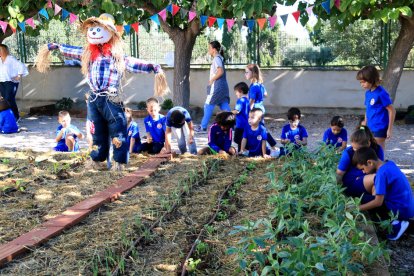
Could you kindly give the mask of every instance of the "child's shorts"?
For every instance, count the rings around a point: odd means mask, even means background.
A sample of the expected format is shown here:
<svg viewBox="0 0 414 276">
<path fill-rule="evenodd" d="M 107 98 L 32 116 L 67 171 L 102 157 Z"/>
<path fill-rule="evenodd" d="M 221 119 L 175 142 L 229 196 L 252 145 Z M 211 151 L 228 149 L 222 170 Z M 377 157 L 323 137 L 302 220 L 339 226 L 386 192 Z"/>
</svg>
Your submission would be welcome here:
<svg viewBox="0 0 414 276">
<path fill-rule="evenodd" d="M 362 195 L 362 199 L 361 203 L 363 204 L 368 202 L 374 199 L 375 197 L 368 192 L 365 188 L 363 181 L 364 177 L 363 176 L 359 176 L 354 181 L 346 182 L 348 183 L 343 183 L 343 185 L 346 189 L 345 194 L 352 197 L 361 197 Z"/>
<path fill-rule="evenodd" d="M 373 136 L 379 138 L 386 138 L 387 136 L 387 132 L 388 128 L 387 128 L 380 130 L 376 131 L 372 131 Z"/>
</svg>

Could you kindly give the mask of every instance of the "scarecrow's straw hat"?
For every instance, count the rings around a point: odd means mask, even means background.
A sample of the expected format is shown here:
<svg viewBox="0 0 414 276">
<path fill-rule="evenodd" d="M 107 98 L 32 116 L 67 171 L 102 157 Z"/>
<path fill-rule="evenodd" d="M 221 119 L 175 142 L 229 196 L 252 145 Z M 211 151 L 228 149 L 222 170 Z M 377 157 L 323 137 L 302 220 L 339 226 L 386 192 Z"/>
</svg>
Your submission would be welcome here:
<svg viewBox="0 0 414 276">
<path fill-rule="evenodd" d="M 99 25 L 103 26 L 109 31 L 119 38 L 121 38 L 121 36 L 118 32 L 116 27 L 115 26 L 115 22 L 114 18 L 111 14 L 103 13 L 105 14 L 101 14 L 98 18 L 96 17 L 91 17 L 85 20 L 82 24 L 80 28 L 80 30 L 84 33 L 86 33 L 89 27 L 93 25 Z"/>
</svg>

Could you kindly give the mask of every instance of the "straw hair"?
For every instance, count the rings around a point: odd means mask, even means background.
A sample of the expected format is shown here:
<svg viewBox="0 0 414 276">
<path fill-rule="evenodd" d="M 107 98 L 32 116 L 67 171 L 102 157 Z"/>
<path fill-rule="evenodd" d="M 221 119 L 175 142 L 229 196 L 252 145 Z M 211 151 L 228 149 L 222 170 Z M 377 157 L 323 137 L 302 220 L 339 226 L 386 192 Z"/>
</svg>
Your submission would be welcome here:
<svg viewBox="0 0 414 276">
<path fill-rule="evenodd" d="M 51 61 L 51 55 L 47 44 L 46 44 L 42 46 L 41 47 L 38 54 L 35 59 L 35 63 L 34 64 L 36 68 L 39 72 L 44 73 L 48 71 L 50 67 Z"/>
<path fill-rule="evenodd" d="M 164 71 L 161 71 L 155 75 L 154 90 L 154 95 L 158 97 L 163 97 L 169 93 L 170 93 L 170 91 L 166 78 Z"/>
</svg>

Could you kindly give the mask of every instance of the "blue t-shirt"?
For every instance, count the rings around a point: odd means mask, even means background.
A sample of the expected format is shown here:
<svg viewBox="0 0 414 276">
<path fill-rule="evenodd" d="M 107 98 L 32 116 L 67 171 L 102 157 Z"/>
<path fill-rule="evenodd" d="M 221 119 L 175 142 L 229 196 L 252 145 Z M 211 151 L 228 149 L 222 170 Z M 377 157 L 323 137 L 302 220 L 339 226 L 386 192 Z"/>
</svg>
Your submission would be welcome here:
<svg viewBox="0 0 414 276">
<path fill-rule="evenodd" d="M 128 128 L 127 133 L 127 137 L 128 151 L 130 146 L 131 140 L 131 138 L 135 138 L 135 142 L 134 146 L 132 150 L 133 152 L 137 152 L 138 150 L 138 148 L 141 143 L 140 135 L 138 126 L 136 122 L 131 122 L 131 123 Z"/>
<path fill-rule="evenodd" d="M 304 138 L 308 137 L 308 134 L 305 127 L 299 124 L 297 128 L 293 130 L 291 129 L 290 124 L 286 124 L 282 129 L 281 139 L 289 139 L 290 141 L 291 142 L 298 146 L 301 146 L 296 144 L 296 139 L 301 140 Z"/>
<path fill-rule="evenodd" d="M 333 133 L 331 128 L 328 128 L 325 132 L 323 138 L 323 142 L 325 142 L 327 146 L 328 145 L 332 145 L 338 148 L 342 146 L 342 142 L 347 142 L 347 132 L 345 128 L 342 128 L 339 134 L 336 135 Z"/>
<path fill-rule="evenodd" d="M 399 212 L 399 218 L 403 220 L 407 220 L 414 217 L 414 200 L 412 190 L 408 181 L 406 177 L 397 166 L 393 161 L 387 161 L 377 170 L 374 182 L 375 189 L 377 195 L 384 195 L 384 202 L 387 208 L 392 211 L 395 215 Z"/>
<path fill-rule="evenodd" d="M 242 97 L 238 99 L 235 106 L 235 110 L 239 111 L 239 112 L 236 116 L 236 128 L 244 128 L 248 126 L 249 105 L 249 101 L 247 97 Z"/>
<path fill-rule="evenodd" d="M 75 141 L 75 143 L 73 151 L 75 152 L 79 151 L 79 147 L 77 135 L 74 134 L 76 132 L 77 133 L 79 133 L 80 132 L 78 128 L 77 127 L 73 125 L 69 125 L 66 129 L 61 138 L 57 143 L 56 147 L 54 148 L 56 151 L 60 151 L 65 152 L 69 150 L 66 144 L 65 140 L 67 135 L 72 134 L 73 134 L 73 136 Z M 56 131 L 56 136 L 58 135 L 63 127 L 62 125 L 59 125 Z"/>
<path fill-rule="evenodd" d="M 18 124 L 17 126 L 16 120 L 13 113 L 11 109 L 10 108 L 0 112 L 0 132 L 5 134 L 9 134 L 18 132 Z"/>
<path fill-rule="evenodd" d="M 366 117 L 368 126 L 372 131 L 376 131 L 383 130 L 387 128 L 389 123 L 389 119 L 388 110 L 385 108 L 393 103 L 392 102 L 388 93 L 382 86 L 378 86 L 374 91 L 367 90 L 365 94 Z"/>
<path fill-rule="evenodd" d="M 248 95 L 249 99 L 249 101 L 252 100 L 256 101 L 255 102 L 253 106 L 253 108 L 260 108 L 264 113 L 265 111 L 264 105 L 263 103 L 265 95 L 266 90 L 262 83 L 255 82 L 257 83 L 252 83 L 250 86 Z"/>
<path fill-rule="evenodd" d="M 170 109 L 166 116 L 166 126 L 172 128 L 170 127 L 175 127 L 172 122 L 171 119 L 171 115 L 175 110 L 179 110 L 183 113 L 185 117 L 185 121 L 188 123 L 192 121 L 190 114 L 185 108 L 178 106 L 177 106 Z"/>
<path fill-rule="evenodd" d="M 262 156 L 263 152 L 262 151 L 262 141 L 265 140 L 267 141 L 267 132 L 266 128 L 262 125 L 260 124 L 256 130 L 252 130 L 251 126 L 244 128 L 243 138 L 247 139 L 246 148 L 249 152 L 249 156 L 251 157 L 258 156 Z"/>
<path fill-rule="evenodd" d="M 338 169 L 345 172 L 344 176 L 343 177 L 343 183 L 346 185 L 352 185 L 355 181 L 356 178 L 361 177 L 365 175 L 362 170 L 360 170 L 356 167 L 352 165 L 352 159 L 355 152 L 352 147 L 348 147 L 343 151 L 338 165 Z M 370 147 L 374 149 L 377 155 L 380 160 L 384 160 L 384 153 L 382 148 L 378 145 L 374 146 L 376 147 Z"/>
<path fill-rule="evenodd" d="M 165 141 L 165 137 L 166 123 L 165 125 L 166 118 L 163 114 L 159 114 L 158 118 L 154 120 L 150 115 L 144 118 L 144 122 L 146 131 L 148 134 L 149 132 L 153 139 L 154 144 L 155 143 L 164 143 Z"/>
<path fill-rule="evenodd" d="M 215 123 L 210 127 L 208 135 L 208 143 L 209 147 L 213 149 L 214 151 L 218 152 L 221 150 L 228 152 L 231 146 L 232 140 L 232 129 L 226 130 L 228 131 L 223 131 L 220 126 L 216 123 Z"/>
</svg>

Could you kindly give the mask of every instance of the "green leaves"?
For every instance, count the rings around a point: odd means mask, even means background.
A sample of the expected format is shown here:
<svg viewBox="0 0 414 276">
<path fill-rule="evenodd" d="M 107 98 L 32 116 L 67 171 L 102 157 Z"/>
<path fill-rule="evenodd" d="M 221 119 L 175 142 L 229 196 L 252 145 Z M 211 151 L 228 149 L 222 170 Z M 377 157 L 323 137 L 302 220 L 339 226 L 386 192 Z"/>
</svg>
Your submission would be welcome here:
<svg viewBox="0 0 414 276">
<path fill-rule="evenodd" d="M 115 10 L 115 7 L 111 0 L 104 0 L 102 1 L 102 5 L 101 7 L 106 13 L 113 14 Z"/>
</svg>

